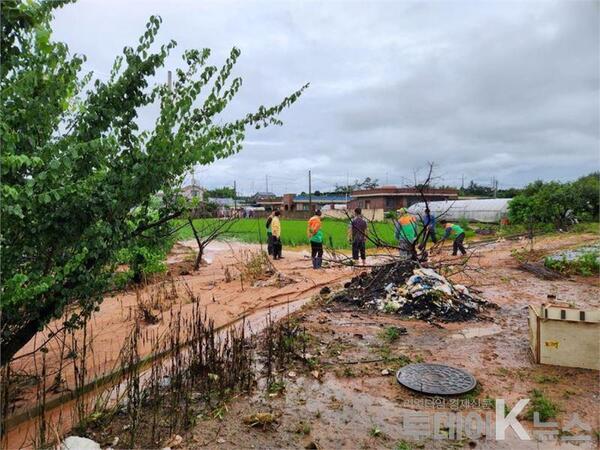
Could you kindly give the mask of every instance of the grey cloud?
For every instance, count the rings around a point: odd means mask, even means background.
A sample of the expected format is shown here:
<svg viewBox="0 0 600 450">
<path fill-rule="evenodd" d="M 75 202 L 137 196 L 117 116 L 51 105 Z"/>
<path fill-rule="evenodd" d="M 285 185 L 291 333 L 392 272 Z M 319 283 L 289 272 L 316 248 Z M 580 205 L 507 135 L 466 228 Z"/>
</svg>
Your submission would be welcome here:
<svg viewBox="0 0 600 450">
<path fill-rule="evenodd" d="M 300 101 L 282 115 L 285 126 L 248 131 L 245 150 L 231 158 L 197 170 L 199 178 L 210 187 L 237 182 L 243 191 L 264 189 L 267 174 L 278 192 L 307 190 L 306 171 L 313 169 L 315 189 L 325 190 L 351 179 L 368 176 L 400 184 L 429 161 L 436 161 L 446 183 L 456 183 L 461 176 L 484 181 L 496 174 L 503 185 L 522 185 L 537 178 L 570 179 L 599 167 L 599 22 L 597 1 L 517 2 L 493 1 L 336 2 L 214 1 L 127 1 L 83 0 L 60 11 L 55 20 L 55 37 L 68 42 L 72 50 L 88 55 L 89 67 L 106 74 L 115 55 L 126 45 L 134 44 L 150 14 L 162 15 L 161 42 L 174 37 L 180 45 L 168 64 L 174 68 L 183 49 L 205 47 L 213 49 L 212 63 L 222 63 L 232 45 L 243 51 L 235 73 L 244 77 L 244 86 L 224 118 L 238 117 L 262 104 L 272 104 L 310 80 L 311 86 Z M 140 119 L 147 127 L 153 123 L 153 110 L 147 110 Z"/>
</svg>

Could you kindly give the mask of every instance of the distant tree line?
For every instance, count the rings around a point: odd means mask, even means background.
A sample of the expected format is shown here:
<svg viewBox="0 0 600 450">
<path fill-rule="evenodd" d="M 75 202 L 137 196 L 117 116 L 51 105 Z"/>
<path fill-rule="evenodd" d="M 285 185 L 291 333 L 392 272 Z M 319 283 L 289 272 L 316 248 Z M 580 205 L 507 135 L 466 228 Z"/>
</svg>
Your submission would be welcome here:
<svg viewBox="0 0 600 450">
<path fill-rule="evenodd" d="M 370 177 L 366 177 L 363 181 L 355 180 L 354 183 L 346 185 L 340 185 L 336 184 L 334 189 L 334 193 L 351 193 L 352 191 L 359 190 L 373 189 L 379 186 L 379 179 L 371 179 Z"/>
<path fill-rule="evenodd" d="M 490 197 L 507 198 L 511 198 L 521 193 L 522 189 L 518 188 L 499 189 L 494 193 L 494 187 L 491 186 L 481 185 L 471 180 L 467 187 L 462 187 L 459 191 L 459 196 L 472 197 Z"/>
</svg>

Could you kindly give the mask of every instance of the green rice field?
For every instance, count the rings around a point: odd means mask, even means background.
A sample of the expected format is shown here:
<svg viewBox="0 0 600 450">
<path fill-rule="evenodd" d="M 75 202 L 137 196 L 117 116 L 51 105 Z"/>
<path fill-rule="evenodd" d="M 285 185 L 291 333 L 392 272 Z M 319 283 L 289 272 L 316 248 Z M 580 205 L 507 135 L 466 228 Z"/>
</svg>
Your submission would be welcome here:
<svg viewBox="0 0 600 450">
<path fill-rule="evenodd" d="M 265 218 L 247 219 L 240 219 L 234 223 L 228 233 L 222 236 L 225 239 L 229 238 L 244 242 L 255 243 L 266 242 Z M 324 235 L 324 245 L 338 249 L 345 249 L 350 247 L 347 238 L 348 221 L 324 218 L 322 222 L 322 228 Z M 309 244 L 306 234 L 307 220 L 291 220 L 281 219 L 282 233 L 282 243 L 286 246 L 297 246 Z M 389 222 L 377 222 L 369 225 L 369 231 L 373 225 L 379 237 L 387 242 L 395 243 L 393 225 Z M 189 225 L 179 231 L 178 239 L 193 239 L 193 234 Z M 220 219 L 195 219 L 194 224 L 197 229 L 204 228 L 208 222 Z M 371 243 L 367 241 L 367 247 L 372 247 Z"/>
<path fill-rule="evenodd" d="M 266 243 L 266 237 L 265 218 L 248 219 L 238 219 L 232 226 L 229 232 L 221 236 L 220 239 L 229 240 L 234 240 L 251 243 Z M 337 249 L 349 249 L 350 245 L 347 239 L 347 233 L 348 221 L 322 218 L 322 227 L 326 246 Z M 282 226 L 282 241 L 285 246 L 297 246 L 310 245 L 306 236 L 307 220 L 288 220 L 284 218 L 281 222 Z M 527 230 L 525 226 L 519 225 L 498 226 L 497 224 L 476 224 L 475 227 L 492 230 L 494 235 L 498 237 L 524 234 Z M 373 222 L 369 224 L 369 232 L 374 226 L 379 238 L 391 244 L 395 244 L 393 225 L 389 220 L 385 222 Z M 598 223 L 580 223 L 573 227 L 572 232 L 577 233 L 591 233 L 600 234 Z M 188 225 L 179 230 L 177 238 L 182 240 L 193 239 L 192 229 Z M 197 219 L 193 222 L 198 230 L 215 223 L 221 219 Z M 478 239 L 472 226 L 474 225 L 460 222 L 461 226 L 465 229 L 466 239 Z M 537 232 L 542 234 L 556 232 L 552 223 L 540 227 Z M 438 239 L 443 235 L 443 230 L 439 224 L 436 226 Z M 373 244 L 367 241 L 367 248 L 372 248 Z M 174 221 L 180 225 L 184 223 L 180 221 Z M 490 236 L 481 236 L 485 239 Z"/>
</svg>

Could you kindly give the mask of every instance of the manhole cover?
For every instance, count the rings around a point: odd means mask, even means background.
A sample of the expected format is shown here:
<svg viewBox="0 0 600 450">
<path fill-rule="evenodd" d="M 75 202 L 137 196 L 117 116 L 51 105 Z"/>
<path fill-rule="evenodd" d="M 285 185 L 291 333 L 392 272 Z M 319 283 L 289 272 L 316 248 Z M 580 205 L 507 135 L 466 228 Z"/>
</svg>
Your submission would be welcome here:
<svg viewBox="0 0 600 450">
<path fill-rule="evenodd" d="M 462 394 L 470 391 L 475 388 L 477 382 L 473 376 L 463 370 L 444 365 L 421 363 L 419 364 L 410 364 L 401 368 L 396 375 L 398 382 L 404 386 L 415 391 L 427 394 L 442 395 L 451 395 Z"/>
</svg>

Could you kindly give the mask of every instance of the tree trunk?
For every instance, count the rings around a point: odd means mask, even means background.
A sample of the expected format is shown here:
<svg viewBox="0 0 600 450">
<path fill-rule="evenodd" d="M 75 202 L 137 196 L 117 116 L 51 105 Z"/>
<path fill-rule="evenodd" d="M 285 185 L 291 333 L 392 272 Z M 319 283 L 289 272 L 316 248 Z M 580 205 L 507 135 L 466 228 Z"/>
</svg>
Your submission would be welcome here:
<svg viewBox="0 0 600 450">
<path fill-rule="evenodd" d="M 204 250 L 203 245 L 199 245 L 199 249 L 195 260 L 194 269 L 195 271 L 199 270 L 200 266 L 202 261 L 203 251 Z"/>
<path fill-rule="evenodd" d="M 196 241 L 198 245 L 198 252 L 195 260 L 194 267 L 195 272 L 199 269 L 201 262 L 203 254 L 204 246 L 205 245 L 201 240 L 191 218 L 188 218 L 189 223 L 193 233 Z"/>
<path fill-rule="evenodd" d="M 41 327 L 39 320 L 33 320 L 26 323 L 24 326 L 20 327 L 19 331 L 11 336 L 10 340 L 6 341 L 3 340 L 1 344 L 0 355 L 0 365 L 3 366 L 10 362 L 14 355 L 32 339 Z"/>
<path fill-rule="evenodd" d="M 0 343 L 0 365 L 3 366 L 10 362 L 17 352 L 27 344 L 35 335 L 39 331 L 43 328 L 44 323 L 42 318 L 52 318 L 58 304 L 58 300 L 54 297 L 44 297 L 39 300 L 43 302 L 44 307 L 38 311 L 38 319 L 23 319 L 24 324 L 14 333 L 13 332 L 7 341 L 4 337 Z"/>
</svg>

